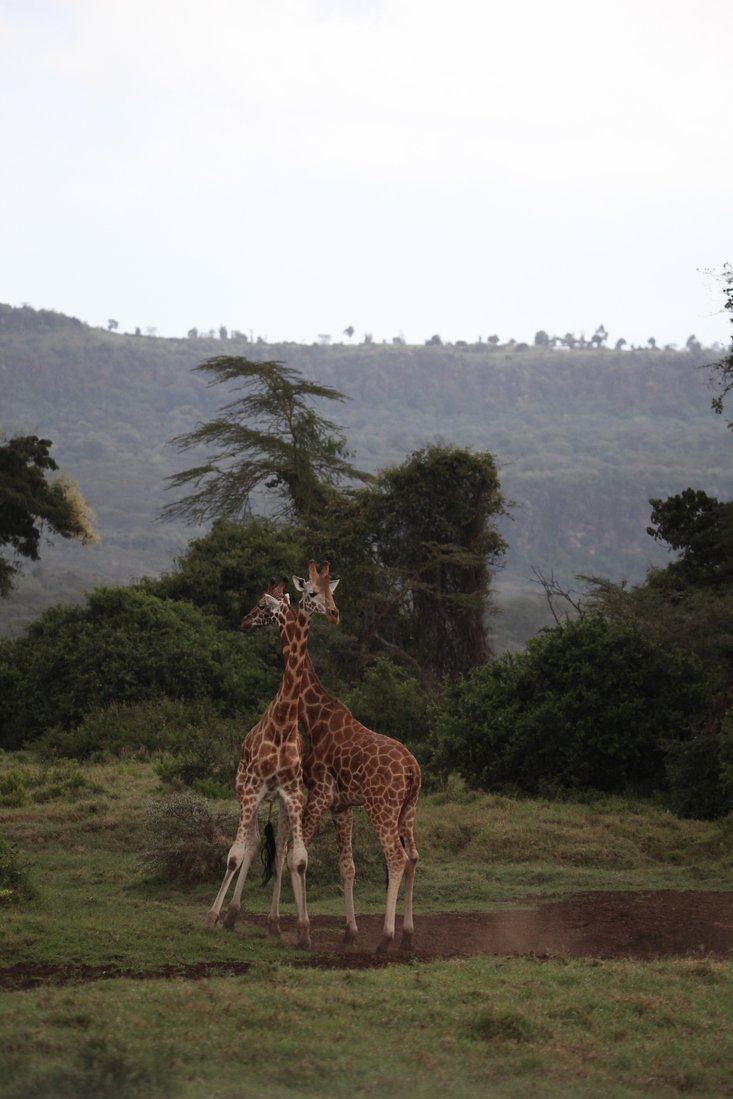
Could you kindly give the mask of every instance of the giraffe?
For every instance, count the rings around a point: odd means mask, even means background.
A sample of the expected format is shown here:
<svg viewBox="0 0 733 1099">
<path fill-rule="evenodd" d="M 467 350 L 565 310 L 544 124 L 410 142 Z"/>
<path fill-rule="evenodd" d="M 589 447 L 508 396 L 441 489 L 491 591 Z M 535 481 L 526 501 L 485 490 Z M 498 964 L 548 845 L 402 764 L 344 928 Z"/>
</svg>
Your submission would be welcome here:
<svg viewBox="0 0 733 1099">
<path fill-rule="evenodd" d="M 310 950 L 310 937 L 305 894 L 305 873 L 307 865 L 307 852 L 302 830 L 303 794 L 302 778 L 303 742 L 298 729 L 298 705 L 307 653 L 307 637 L 312 614 L 316 611 L 324 614 L 331 623 L 338 624 L 339 614 L 332 595 L 338 581 L 330 581 L 328 561 L 319 572 L 314 561 L 309 564 L 309 580 L 293 579 L 303 593 L 297 614 L 289 604 L 267 595 L 264 602 L 273 616 L 280 623 L 285 669 L 278 692 L 256 725 L 244 739 L 235 783 L 240 807 L 237 835 L 228 855 L 226 873 L 220 890 L 204 924 L 205 929 L 214 929 L 233 876 L 239 870 L 237 884 L 223 922 L 225 927 L 232 928 L 238 915 L 242 890 L 258 841 L 257 812 L 262 801 L 280 800 L 281 820 L 286 819 L 293 834 L 293 846 L 287 858 L 298 914 L 298 948 Z"/>
<path fill-rule="evenodd" d="M 324 811 L 329 808 L 337 831 L 340 871 L 344 888 L 346 915 L 345 943 L 356 943 L 358 933 L 353 898 L 355 871 L 352 848 L 353 806 L 363 805 L 378 838 L 388 865 L 388 886 L 384 926 L 377 953 L 386 951 L 394 939 L 396 902 L 401 878 L 405 874 L 404 914 L 400 950 L 411 950 L 414 930 L 412 906 L 414 879 L 418 856 L 412 832 L 422 774 L 417 760 L 400 741 L 372 732 L 356 720 L 345 705 L 327 693 L 318 678 L 307 654 L 297 716 L 312 745 L 303 767 L 303 778 L 309 793 L 303 817 L 303 841 L 308 844 Z M 252 611 L 244 617 L 241 628 L 246 630 L 276 621 L 280 624 L 282 645 L 287 644 L 287 632 L 282 624 L 291 622 L 295 613 L 284 590 L 287 581 L 272 581 Z M 272 934 L 279 934 L 279 896 L 288 825 L 278 827 L 273 900 L 268 923 Z M 281 614 L 277 614 L 273 600 L 280 604 Z"/>
</svg>

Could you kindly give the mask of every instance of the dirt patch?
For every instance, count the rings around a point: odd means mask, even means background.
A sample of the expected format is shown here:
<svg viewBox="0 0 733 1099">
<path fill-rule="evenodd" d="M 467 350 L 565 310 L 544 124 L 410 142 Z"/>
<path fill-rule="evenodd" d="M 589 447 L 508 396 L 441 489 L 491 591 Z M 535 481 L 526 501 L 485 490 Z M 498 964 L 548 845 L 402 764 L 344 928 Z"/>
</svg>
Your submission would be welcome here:
<svg viewBox="0 0 733 1099">
<path fill-rule="evenodd" d="M 649 893 L 630 892 L 577 894 L 561 901 L 540 903 L 539 898 L 528 898 L 536 907 L 484 913 L 461 912 L 418 915 L 415 920 L 414 953 L 400 952 L 395 945 L 387 956 L 373 954 L 381 936 L 382 916 L 359 916 L 359 942 L 353 947 L 341 943 L 343 921 L 340 917 L 312 916 L 312 955 L 294 954 L 287 962 L 320 968 L 371 968 L 418 959 L 422 960 L 480 954 L 553 956 L 559 954 L 578 957 L 652 959 L 683 957 L 727 960 L 733 957 L 733 892 L 660 891 Z M 249 971 L 252 962 L 230 961 L 161 966 L 154 970 L 82 965 L 28 965 L 22 963 L 0 970 L 0 988 L 25 989 L 49 983 L 82 982 L 123 977 L 143 980 L 237 975 Z M 295 916 L 281 919 L 285 942 L 295 942 Z M 265 917 L 244 917 L 240 926 L 266 927 Z"/>
</svg>

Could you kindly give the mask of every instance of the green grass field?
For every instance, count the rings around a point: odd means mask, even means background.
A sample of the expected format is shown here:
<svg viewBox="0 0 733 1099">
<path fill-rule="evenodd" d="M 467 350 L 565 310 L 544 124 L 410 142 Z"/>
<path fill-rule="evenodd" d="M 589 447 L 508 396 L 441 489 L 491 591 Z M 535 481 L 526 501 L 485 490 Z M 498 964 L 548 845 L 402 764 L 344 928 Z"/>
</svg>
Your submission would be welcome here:
<svg viewBox="0 0 733 1099">
<path fill-rule="evenodd" d="M 293 949 L 243 922 L 232 932 L 200 930 L 218 881 L 187 888 L 146 878 L 138 859 L 145 842 L 145 814 L 151 798 L 164 796 L 151 763 L 129 760 L 104 764 L 43 766 L 26 754 L 0 758 L 0 781 L 11 769 L 25 776 L 24 804 L 0 806 L 1 832 L 29 863 L 35 898 L 1 906 L 0 963 L 96 964 L 134 970 L 195 961 L 253 961 L 246 976 L 142 981 L 119 979 L 0 993 L 0 1097 L 11 1099 L 52 1096 L 151 1099 L 158 1097 L 403 1096 L 592 1097 L 733 1095 L 733 962 L 698 961 L 640 962 L 488 957 L 413 963 L 374 970 L 325 971 L 295 967 Z M 416 887 L 416 912 L 505 907 L 531 895 L 557 896 L 587 889 L 733 888 L 733 831 L 728 823 L 684 822 L 650 804 L 608 798 L 588 805 L 470 795 L 457 786 L 421 800 L 416 833 L 421 854 Z M 309 910 L 313 915 L 343 912 L 330 823 L 312 844 L 308 877 Z M 356 826 L 357 912 L 381 912 L 384 902 L 383 865 L 362 813 Z M 245 912 L 267 912 L 271 895 L 252 879 L 244 890 Z M 288 889 L 283 910 L 293 911 Z"/>
</svg>

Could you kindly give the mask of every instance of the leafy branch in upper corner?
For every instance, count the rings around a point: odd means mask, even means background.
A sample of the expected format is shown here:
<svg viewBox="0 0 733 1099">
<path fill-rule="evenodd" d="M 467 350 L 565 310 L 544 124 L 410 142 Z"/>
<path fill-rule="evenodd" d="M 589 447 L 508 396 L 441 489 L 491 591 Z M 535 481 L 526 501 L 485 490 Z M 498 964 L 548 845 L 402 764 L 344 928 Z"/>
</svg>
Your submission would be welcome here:
<svg viewBox="0 0 733 1099">
<path fill-rule="evenodd" d="M 315 400 L 345 401 L 346 397 L 335 389 L 307 380 L 297 371 L 278 361 L 252 362 L 237 356 L 214 356 L 194 369 L 209 374 L 209 385 L 230 383 L 245 394 L 224 405 L 215 419 L 198 425 L 195 430 L 175 437 L 171 442 L 184 451 L 201 445 L 218 448 L 204 463 L 169 477 L 170 487 L 193 486 L 198 490 L 162 508 L 161 517 L 197 524 L 221 517 L 237 519 L 251 516 L 251 495 L 261 486 L 275 493 L 282 500 L 281 514 L 308 523 L 324 509 L 331 494 L 344 480 L 370 480 L 370 475 L 352 466 L 346 440 L 338 425 L 322 416 L 313 405 Z"/>
</svg>

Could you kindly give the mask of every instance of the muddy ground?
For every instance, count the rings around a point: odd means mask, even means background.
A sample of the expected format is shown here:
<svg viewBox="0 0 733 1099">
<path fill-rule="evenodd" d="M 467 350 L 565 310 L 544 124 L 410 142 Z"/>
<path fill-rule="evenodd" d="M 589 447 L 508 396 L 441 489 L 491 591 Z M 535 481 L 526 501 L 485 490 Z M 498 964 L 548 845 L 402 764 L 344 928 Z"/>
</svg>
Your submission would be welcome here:
<svg viewBox="0 0 733 1099">
<path fill-rule="evenodd" d="M 394 946 L 387 955 L 374 955 L 381 934 L 382 916 L 358 916 L 360 935 L 355 947 L 341 944 L 343 920 L 339 917 L 312 916 L 312 954 L 292 953 L 292 963 L 323 968 L 367 968 L 410 961 L 481 954 L 626 958 L 645 960 L 675 957 L 733 959 L 733 892 L 687 891 L 660 891 L 656 892 L 597 892 L 578 894 L 556 902 L 527 898 L 528 907 L 491 912 L 450 912 L 415 916 L 414 952 L 406 954 Z M 37 987 L 41 984 L 97 980 L 125 976 L 137 979 L 191 978 L 247 972 L 252 963 L 233 960 L 225 962 L 205 962 L 134 971 L 108 966 L 19 964 L 0 970 L 0 987 L 10 989 Z M 282 918 L 283 937 L 286 943 L 295 942 L 295 917 Z M 247 925 L 265 927 L 265 917 L 243 917 L 239 931 L 246 931 Z"/>
</svg>

